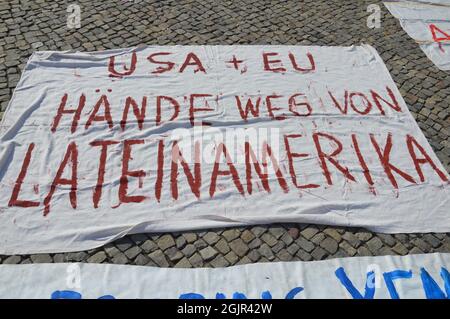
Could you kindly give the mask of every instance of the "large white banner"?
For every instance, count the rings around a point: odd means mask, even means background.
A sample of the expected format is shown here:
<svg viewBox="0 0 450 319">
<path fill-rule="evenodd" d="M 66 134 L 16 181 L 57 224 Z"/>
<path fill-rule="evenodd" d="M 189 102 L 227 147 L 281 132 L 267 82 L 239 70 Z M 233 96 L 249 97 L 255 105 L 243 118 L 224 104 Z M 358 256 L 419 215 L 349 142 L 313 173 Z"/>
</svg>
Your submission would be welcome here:
<svg viewBox="0 0 450 319">
<path fill-rule="evenodd" d="M 421 2 L 403 1 L 405 2 L 383 2 L 389 11 L 399 20 L 401 25 L 408 35 L 416 41 L 427 56 L 439 69 L 448 71 L 450 68 L 450 2 L 446 0 L 439 1 L 435 0 L 431 1 L 422 0 Z"/>
<path fill-rule="evenodd" d="M 380 57 L 371 46 L 346 47 L 254 46 L 194 46 L 150 47 L 90 53 L 38 52 L 30 58 L 3 119 L 0 140 L 0 254 L 76 251 L 97 247 L 129 233 L 176 231 L 202 228 L 280 222 L 297 222 L 366 227 L 380 232 L 450 232 L 448 175 L 418 127 Z"/>
<path fill-rule="evenodd" d="M 191 269 L 177 269 L 135 266 L 98 264 L 50 264 L 0 265 L 0 298 L 53 298 L 57 299 L 70 298 L 152 298 L 259 299 L 354 298 L 380 299 L 385 298 L 399 299 L 408 298 L 448 298 L 450 294 L 450 254 L 428 254 L 422 255 L 342 258 L 323 261 L 305 262 L 285 262 L 252 264 L 216 269 L 201 268 Z"/>
</svg>

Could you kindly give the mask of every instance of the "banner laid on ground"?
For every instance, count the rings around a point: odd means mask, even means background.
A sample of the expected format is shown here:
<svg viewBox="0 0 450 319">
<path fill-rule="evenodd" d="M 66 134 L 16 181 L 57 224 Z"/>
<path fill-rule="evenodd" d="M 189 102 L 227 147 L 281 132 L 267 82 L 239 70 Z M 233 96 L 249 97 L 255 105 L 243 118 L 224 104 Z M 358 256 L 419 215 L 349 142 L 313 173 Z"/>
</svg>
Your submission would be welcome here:
<svg viewBox="0 0 450 319">
<path fill-rule="evenodd" d="M 398 299 L 411 298 L 448 298 L 450 294 L 450 254 L 435 254 L 422 255 L 342 258 L 323 261 L 305 262 L 285 262 L 252 264 L 214 269 L 203 268 L 189 269 L 179 269 L 103 264 L 60 264 L 0 265 L 0 298 L 53 298 L 57 299 L 70 298 L 161 298 L 252 299 L 357 298 L 377 299 L 386 298 Z"/>
<path fill-rule="evenodd" d="M 128 233 L 175 231 L 204 228 L 279 222 L 301 222 L 363 227 L 382 232 L 450 232 L 448 175 L 419 129 L 377 52 L 370 46 L 346 47 L 245 46 L 167 46 L 89 53 L 39 52 L 30 58 L 3 119 L 0 147 L 0 253 L 5 254 L 85 250 L 102 245 Z"/>
<path fill-rule="evenodd" d="M 394 17 L 398 18 L 401 25 L 408 35 L 416 41 L 427 56 L 439 69 L 447 71 L 450 70 L 450 2 L 447 0 L 436 1 L 438 0 L 429 1 L 423 0 L 419 2 L 408 1 L 396 2 L 383 2 Z"/>
</svg>

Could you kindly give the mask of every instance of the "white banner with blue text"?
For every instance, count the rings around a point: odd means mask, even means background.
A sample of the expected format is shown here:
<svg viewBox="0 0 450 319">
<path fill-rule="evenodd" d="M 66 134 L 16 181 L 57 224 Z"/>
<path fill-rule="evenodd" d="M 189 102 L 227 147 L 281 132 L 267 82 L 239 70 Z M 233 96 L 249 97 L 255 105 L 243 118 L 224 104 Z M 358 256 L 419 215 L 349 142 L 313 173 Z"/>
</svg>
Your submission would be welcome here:
<svg viewBox="0 0 450 319">
<path fill-rule="evenodd" d="M 435 253 L 418 255 L 338 258 L 323 261 L 301 262 L 280 262 L 251 264 L 214 269 L 206 268 L 184 269 L 121 265 L 74 263 L 12 265 L 0 265 L 0 298 L 44 298 L 63 299 L 132 298 L 231 299 L 292 299 L 315 298 L 373 299 L 388 298 L 396 299 L 409 298 L 424 298 L 433 299 L 448 298 L 450 294 L 450 254 Z"/>
</svg>

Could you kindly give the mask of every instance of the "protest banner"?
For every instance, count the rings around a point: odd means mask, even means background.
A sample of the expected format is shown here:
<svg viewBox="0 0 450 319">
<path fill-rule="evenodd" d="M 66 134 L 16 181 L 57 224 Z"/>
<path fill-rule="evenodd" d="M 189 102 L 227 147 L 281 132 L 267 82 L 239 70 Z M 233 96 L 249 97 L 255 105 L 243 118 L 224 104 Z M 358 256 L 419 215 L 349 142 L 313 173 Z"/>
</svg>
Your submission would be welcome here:
<svg viewBox="0 0 450 319">
<path fill-rule="evenodd" d="M 439 69 L 446 71 L 450 70 L 450 3 L 446 0 L 431 0 L 429 1 L 425 0 L 417 1 L 383 2 L 391 14 L 399 20 L 402 27 L 409 36 L 415 40 L 426 55 Z"/>
<path fill-rule="evenodd" d="M 233 299 L 285 299 L 322 298 L 373 299 L 390 298 L 394 299 L 415 298 L 448 298 L 450 294 L 450 275 L 448 271 L 450 263 L 450 254 L 435 254 L 418 255 L 339 258 L 323 261 L 303 262 L 282 262 L 251 264 L 214 269 L 206 268 L 184 269 L 121 265 L 73 263 L 12 265 L 0 265 L 0 298 L 46 298 L 63 299 L 132 298 Z"/>
<path fill-rule="evenodd" d="M 153 46 L 88 53 L 72 52 L 36 52 L 30 59 L 5 113 L 0 129 L 0 254 L 76 251 L 94 248 L 130 233 L 175 231 L 279 222 L 315 223 L 348 226 L 361 226 L 378 232 L 446 232 L 450 231 L 449 204 L 449 177 L 414 120 L 382 60 L 372 47 L 365 45 L 348 47 L 286 46 Z"/>
</svg>

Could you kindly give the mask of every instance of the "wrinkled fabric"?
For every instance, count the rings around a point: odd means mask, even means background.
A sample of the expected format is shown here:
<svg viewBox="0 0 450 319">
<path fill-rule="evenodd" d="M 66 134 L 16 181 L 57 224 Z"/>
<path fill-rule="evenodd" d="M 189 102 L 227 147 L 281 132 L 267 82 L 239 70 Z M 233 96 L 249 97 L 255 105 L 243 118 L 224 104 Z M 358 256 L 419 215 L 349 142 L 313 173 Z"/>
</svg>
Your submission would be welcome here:
<svg viewBox="0 0 450 319">
<path fill-rule="evenodd" d="M 300 262 L 283 262 L 252 264 L 213 269 L 209 268 L 184 269 L 102 264 L 73 263 L 12 265 L 0 265 L 0 298 L 24 298 L 85 299 L 112 298 L 202 299 L 286 299 L 322 298 L 337 299 L 385 299 L 394 298 L 407 299 L 444 298 L 448 297 L 450 254 L 441 254 L 436 253 L 417 255 L 337 258 L 324 261 Z"/>
<path fill-rule="evenodd" d="M 6 111 L 0 129 L 0 254 L 7 254 L 76 251 L 98 247 L 127 234 L 149 232 L 162 232 L 285 222 L 311 223 L 346 226 L 361 226 L 374 231 L 391 233 L 446 232 L 450 231 L 448 175 L 420 130 L 376 50 L 368 45 L 345 47 L 289 46 L 151 46 L 90 53 L 72 52 L 37 52 L 30 58 Z M 246 145 L 247 137 L 224 138 L 230 133 L 256 132 L 257 140 Z M 202 143 L 199 165 L 195 166 L 195 146 L 195 142 Z M 251 150 L 258 163 L 252 162 Z M 104 149 L 99 143 L 109 143 Z"/>
<path fill-rule="evenodd" d="M 450 70 L 450 3 L 446 0 L 436 1 L 438 0 L 429 1 L 423 0 L 419 2 L 408 1 L 396 2 L 383 2 L 394 17 L 398 18 L 401 25 L 408 35 L 416 41 L 429 59 L 440 69 L 446 71 Z"/>
</svg>

